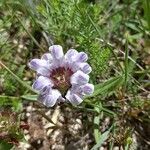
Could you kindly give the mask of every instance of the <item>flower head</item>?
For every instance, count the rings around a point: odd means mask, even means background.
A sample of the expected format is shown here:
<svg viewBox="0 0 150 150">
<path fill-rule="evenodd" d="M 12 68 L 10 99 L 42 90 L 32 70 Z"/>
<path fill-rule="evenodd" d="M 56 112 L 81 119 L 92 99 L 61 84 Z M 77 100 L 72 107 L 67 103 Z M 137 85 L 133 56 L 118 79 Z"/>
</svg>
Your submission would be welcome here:
<svg viewBox="0 0 150 150">
<path fill-rule="evenodd" d="M 49 47 L 50 53 L 46 53 L 40 58 L 42 59 L 32 59 L 29 63 L 29 67 L 37 72 L 37 78 L 33 84 L 32 88 L 38 91 L 39 91 L 39 99 L 42 103 L 48 107 L 52 107 L 57 103 L 55 102 L 69 101 L 73 104 L 76 105 L 80 104 L 83 100 L 84 95 L 89 95 L 93 93 L 94 89 L 94 88 L 93 84 L 89 84 L 89 75 L 88 75 L 92 70 L 89 64 L 86 62 L 88 58 L 87 54 L 83 52 L 78 52 L 74 49 L 72 49 L 68 50 L 66 54 L 64 55 L 62 47 L 59 45 L 54 45 Z"/>
</svg>

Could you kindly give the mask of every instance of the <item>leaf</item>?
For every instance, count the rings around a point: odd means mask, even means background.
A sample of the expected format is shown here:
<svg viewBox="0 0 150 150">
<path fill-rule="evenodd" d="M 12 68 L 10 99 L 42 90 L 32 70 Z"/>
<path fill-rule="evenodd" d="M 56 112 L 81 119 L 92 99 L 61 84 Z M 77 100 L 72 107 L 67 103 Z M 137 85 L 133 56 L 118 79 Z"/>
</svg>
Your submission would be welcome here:
<svg viewBox="0 0 150 150">
<path fill-rule="evenodd" d="M 138 28 L 136 23 L 134 22 L 126 22 L 125 25 L 129 28 L 137 32 L 140 32 L 140 29 Z"/>
<path fill-rule="evenodd" d="M 107 131 L 105 132 L 100 136 L 100 138 L 98 142 L 91 150 L 97 150 L 100 146 L 101 148 L 101 146 L 104 142 L 105 141 L 106 141 L 109 136 L 110 131 L 112 127 Z"/>
<path fill-rule="evenodd" d="M 95 106 L 94 108 L 96 112 L 97 111 L 99 114 L 94 116 L 94 135 L 96 143 L 98 143 L 98 142 L 100 135 L 99 127 L 100 119 L 100 113 L 101 109 L 100 108 Z M 100 105 L 101 105 L 101 104 L 100 103 Z"/>
<path fill-rule="evenodd" d="M 148 0 L 143 0 L 143 1 L 144 15 L 148 25 L 149 31 L 150 29 L 150 14 L 149 16 L 150 8 L 150 1 Z"/>
<path fill-rule="evenodd" d="M 99 126 L 100 120 L 100 116 L 95 116 L 94 119 L 94 124 L 95 126 L 94 131 L 94 135 L 96 143 L 98 143 L 98 140 L 100 136 L 100 132 L 98 128 L 97 127 Z"/>
<path fill-rule="evenodd" d="M 129 54 L 128 45 L 128 39 L 126 40 L 125 49 L 125 67 L 124 70 L 125 76 L 124 80 L 125 78 L 124 83 L 125 83 L 124 87 L 126 88 L 128 79 L 128 68 L 129 64 L 128 59 Z"/>
<path fill-rule="evenodd" d="M 0 140 L 0 150 L 10 150 L 13 146 L 13 145 L 6 142 L 2 140 Z"/>
<path fill-rule="evenodd" d="M 97 110 L 98 114 L 99 115 L 95 115 L 94 118 L 94 135 L 96 143 L 98 143 L 99 138 L 101 134 L 99 130 L 100 117 L 101 107 L 102 107 L 101 103 L 99 103 L 100 107 L 95 106 L 94 108 L 96 112 Z"/>
<path fill-rule="evenodd" d="M 23 109 L 22 102 L 23 101 L 17 100 L 12 100 L 12 104 L 15 112 L 18 112 L 22 110 Z"/>
<path fill-rule="evenodd" d="M 21 98 L 31 101 L 37 101 L 38 95 L 25 95 L 21 96 Z"/>
<path fill-rule="evenodd" d="M 19 97 L 8 96 L 4 95 L 0 95 L 0 107 L 8 107 L 6 106 L 12 107 L 12 109 L 16 112 L 18 112 L 22 110 L 22 102 Z"/>
<path fill-rule="evenodd" d="M 23 66 L 20 66 L 17 72 L 18 77 L 22 78 L 23 76 L 23 72 L 26 66 L 25 65 L 21 65 Z"/>
<path fill-rule="evenodd" d="M 123 83 L 123 77 L 122 76 L 118 76 L 116 77 L 115 77 L 103 83 L 102 83 L 95 85 L 95 92 L 90 96 L 88 97 L 93 97 L 99 95 L 99 94 L 103 94 L 109 91 L 113 91 Z"/>
</svg>

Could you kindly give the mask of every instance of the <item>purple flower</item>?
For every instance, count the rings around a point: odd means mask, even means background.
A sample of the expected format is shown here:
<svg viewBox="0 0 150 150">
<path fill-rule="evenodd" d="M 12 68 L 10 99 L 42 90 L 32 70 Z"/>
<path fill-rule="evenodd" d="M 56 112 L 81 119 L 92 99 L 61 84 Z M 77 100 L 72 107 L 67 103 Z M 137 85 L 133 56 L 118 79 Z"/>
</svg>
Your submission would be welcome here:
<svg viewBox="0 0 150 150">
<path fill-rule="evenodd" d="M 62 47 L 59 45 L 54 45 L 49 47 L 50 53 L 46 53 L 40 58 L 42 59 L 32 59 L 29 63 L 29 67 L 37 72 L 37 78 L 33 84 L 32 88 L 38 91 L 39 91 L 39 99 L 42 103 L 48 107 L 52 107 L 53 106 L 58 102 L 70 101 L 72 104 L 76 105 L 80 104 L 83 100 L 84 95 L 89 95 L 93 93 L 94 89 L 94 85 L 88 83 L 89 81 L 89 75 L 88 75 L 92 70 L 92 69 L 88 63 L 86 62 L 88 58 L 87 54 L 83 52 L 78 52 L 74 49 L 72 49 L 68 50 L 66 54 L 64 55 Z"/>
</svg>

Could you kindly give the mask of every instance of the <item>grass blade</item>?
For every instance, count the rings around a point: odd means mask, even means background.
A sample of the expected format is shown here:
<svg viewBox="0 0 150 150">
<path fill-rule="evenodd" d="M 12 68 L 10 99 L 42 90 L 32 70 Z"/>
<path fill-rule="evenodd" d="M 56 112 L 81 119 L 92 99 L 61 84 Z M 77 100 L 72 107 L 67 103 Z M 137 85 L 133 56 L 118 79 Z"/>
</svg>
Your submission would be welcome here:
<svg viewBox="0 0 150 150">
<path fill-rule="evenodd" d="M 105 92 L 110 90 L 113 91 L 119 86 L 123 83 L 123 77 L 122 76 L 119 76 L 115 77 L 105 82 L 106 83 L 101 83 L 97 85 L 95 85 L 95 92 L 90 96 L 88 97 L 94 97 L 100 94 L 104 94 Z"/>
<path fill-rule="evenodd" d="M 128 39 L 126 39 L 125 50 L 125 67 L 124 71 L 125 75 L 125 81 L 124 79 L 125 82 L 125 86 L 124 84 L 125 89 L 126 89 L 128 78 L 128 57 L 129 53 L 128 48 Z"/>
</svg>

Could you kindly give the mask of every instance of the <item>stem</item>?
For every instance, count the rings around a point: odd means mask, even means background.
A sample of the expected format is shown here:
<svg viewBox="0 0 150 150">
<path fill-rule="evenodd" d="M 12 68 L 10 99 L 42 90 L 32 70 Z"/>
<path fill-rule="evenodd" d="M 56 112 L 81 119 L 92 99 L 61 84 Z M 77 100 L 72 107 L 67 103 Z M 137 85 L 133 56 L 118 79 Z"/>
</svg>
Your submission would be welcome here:
<svg viewBox="0 0 150 150">
<path fill-rule="evenodd" d="M 55 123 L 46 115 L 45 114 L 44 112 L 37 110 L 36 111 L 36 112 L 46 119 L 48 121 L 58 128 L 61 129 L 63 127 Z"/>
<path fill-rule="evenodd" d="M 42 50 L 44 51 L 44 50 L 37 41 L 32 35 L 26 28 L 22 21 L 19 19 L 17 15 L 15 15 L 15 16 L 22 26 L 26 32 L 31 38 L 36 45 Z"/>
<path fill-rule="evenodd" d="M 33 90 L 31 86 L 24 82 L 16 75 L 5 65 L 1 62 L 3 61 L 0 61 L 0 66 L 1 64 L 3 68 L 4 67 L 16 80 L 25 87 L 31 91 L 37 94 L 38 94 L 38 92 L 34 90 Z"/>
</svg>

